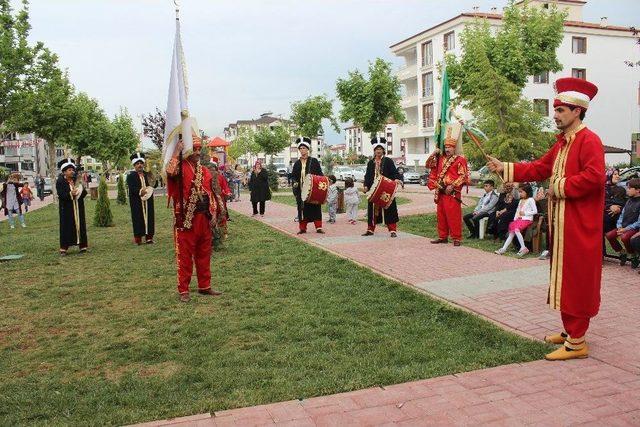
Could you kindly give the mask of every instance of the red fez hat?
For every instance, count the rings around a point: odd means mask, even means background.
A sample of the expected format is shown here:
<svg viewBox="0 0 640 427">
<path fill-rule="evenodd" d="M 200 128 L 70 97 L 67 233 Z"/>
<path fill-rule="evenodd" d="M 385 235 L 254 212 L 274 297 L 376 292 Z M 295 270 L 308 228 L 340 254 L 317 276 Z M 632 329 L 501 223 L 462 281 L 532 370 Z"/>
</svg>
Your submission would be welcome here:
<svg viewBox="0 0 640 427">
<path fill-rule="evenodd" d="M 554 100 L 554 108 L 562 105 L 576 107 L 580 107 L 586 110 L 589 106 L 589 102 L 596 96 L 598 89 L 594 84 L 583 79 L 570 77 L 558 79 L 555 83 L 555 87 L 557 94 Z"/>
</svg>

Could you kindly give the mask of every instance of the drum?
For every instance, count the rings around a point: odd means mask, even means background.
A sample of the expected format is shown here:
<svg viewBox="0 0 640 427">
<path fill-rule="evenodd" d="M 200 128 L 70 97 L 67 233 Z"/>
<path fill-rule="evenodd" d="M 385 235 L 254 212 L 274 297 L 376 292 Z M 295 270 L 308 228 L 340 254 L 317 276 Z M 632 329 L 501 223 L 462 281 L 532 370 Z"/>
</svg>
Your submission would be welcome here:
<svg viewBox="0 0 640 427">
<path fill-rule="evenodd" d="M 307 174 L 304 180 L 301 193 L 301 198 L 307 203 L 316 204 L 320 205 L 325 203 L 327 198 L 329 186 L 329 179 L 325 176 Z"/>
<path fill-rule="evenodd" d="M 146 186 L 148 187 L 143 187 L 140 191 L 141 200 L 145 201 L 149 199 L 150 199 L 154 192 L 154 188 L 150 186 Z"/>
<path fill-rule="evenodd" d="M 397 184 L 395 181 L 381 175 L 374 181 L 372 186 L 367 193 L 367 198 L 369 202 L 386 209 L 390 206 L 394 199 L 397 189 Z"/>
</svg>

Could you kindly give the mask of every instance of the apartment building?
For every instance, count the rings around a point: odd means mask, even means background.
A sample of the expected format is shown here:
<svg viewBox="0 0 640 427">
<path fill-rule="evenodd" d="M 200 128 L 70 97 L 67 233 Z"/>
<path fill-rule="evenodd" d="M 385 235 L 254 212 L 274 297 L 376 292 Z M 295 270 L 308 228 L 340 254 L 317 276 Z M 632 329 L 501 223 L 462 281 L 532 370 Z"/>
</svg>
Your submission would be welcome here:
<svg viewBox="0 0 640 427">
<path fill-rule="evenodd" d="M 363 131 L 361 127 L 357 126 L 350 126 L 343 129 L 345 132 L 344 138 L 347 154 L 352 152 L 358 155 L 363 155 L 369 157 L 373 157 L 373 151 L 371 143 L 371 134 Z M 394 123 L 387 123 L 383 131 L 378 132 L 377 136 L 384 137 L 387 141 L 387 149 L 386 154 L 398 162 L 402 161 L 406 163 L 404 148 L 401 138 L 398 137 L 398 132 L 399 126 Z"/>
</svg>

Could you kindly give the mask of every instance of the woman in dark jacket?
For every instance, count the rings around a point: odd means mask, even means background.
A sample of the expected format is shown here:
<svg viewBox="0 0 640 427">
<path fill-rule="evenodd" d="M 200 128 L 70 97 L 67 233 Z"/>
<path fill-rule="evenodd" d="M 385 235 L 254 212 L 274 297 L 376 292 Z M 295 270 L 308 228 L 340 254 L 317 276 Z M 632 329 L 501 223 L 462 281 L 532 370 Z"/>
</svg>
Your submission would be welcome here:
<svg viewBox="0 0 640 427">
<path fill-rule="evenodd" d="M 265 202 L 271 198 L 268 181 L 268 174 L 266 170 L 262 168 L 261 162 L 257 160 L 251 173 L 248 185 L 250 192 L 250 199 L 252 203 L 254 216 L 258 214 L 258 203 L 259 205 L 259 212 L 261 216 L 264 216 L 265 210 Z"/>
<path fill-rule="evenodd" d="M 603 221 L 604 229 L 603 227 L 604 234 L 616 228 L 616 224 L 622 210 L 626 202 L 626 189 L 617 185 L 619 181 L 619 171 L 616 169 L 612 171 L 611 175 L 607 176 L 607 181 L 605 187 L 605 203 Z"/>
<path fill-rule="evenodd" d="M 492 233 L 494 236 L 494 240 L 506 238 L 509 223 L 513 220 L 519 201 L 518 197 L 516 197 L 517 191 L 512 183 L 505 183 L 499 197 L 496 207 L 495 213 L 491 215 L 489 224 L 492 224 Z"/>
</svg>

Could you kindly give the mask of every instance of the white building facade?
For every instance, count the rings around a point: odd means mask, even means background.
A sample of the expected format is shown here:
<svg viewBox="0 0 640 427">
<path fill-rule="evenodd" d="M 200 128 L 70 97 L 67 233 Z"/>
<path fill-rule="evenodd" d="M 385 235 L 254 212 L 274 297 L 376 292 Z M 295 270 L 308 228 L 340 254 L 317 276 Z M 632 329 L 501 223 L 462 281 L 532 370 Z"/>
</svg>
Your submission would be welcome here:
<svg viewBox="0 0 640 427">
<path fill-rule="evenodd" d="M 586 79 L 599 86 L 599 93 L 591 104 L 584 123 L 600 136 L 604 145 L 631 150 L 632 134 L 640 132 L 640 66 L 629 67 L 628 62 L 637 64 L 640 59 L 637 38 L 629 28 L 609 25 L 605 17 L 600 23 L 582 22 L 582 10 L 587 2 L 580 0 L 531 0 L 528 4 L 534 7 L 547 8 L 554 5 L 569 12 L 564 27 L 564 38 L 557 51 L 558 60 L 563 66 L 562 71 L 529 77 L 522 95 L 533 101 L 536 108 L 550 119 L 553 117 L 554 81 L 562 77 L 572 76 Z M 417 163 L 423 165 L 429 153 L 435 148 L 434 139 L 435 125 L 440 114 L 440 87 L 438 64 L 443 62 L 445 54 L 461 55 L 460 36 L 465 26 L 479 19 L 486 19 L 493 28 L 502 24 L 502 15 L 493 13 L 464 13 L 391 46 L 391 52 L 405 61 L 396 74 L 404 87 L 402 106 L 407 116 L 408 124 L 399 126 L 398 133 L 404 142 L 408 166 Z M 617 154 L 606 155 L 608 164 L 629 161 L 629 156 Z M 460 110 L 458 114 L 465 118 L 470 118 L 469 112 Z"/>
<path fill-rule="evenodd" d="M 345 133 L 344 138 L 347 154 L 352 153 L 369 157 L 373 157 L 373 151 L 371 143 L 371 134 L 363 131 L 361 127 L 355 126 L 344 127 Z M 395 160 L 397 163 L 402 162 L 406 163 L 404 155 L 404 147 L 398 134 L 398 124 L 390 123 L 385 125 L 384 131 L 378 132 L 377 136 L 386 138 L 387 144 L 387 156 Z"/>
<path fill-rule="evenodd" d="M 48 145 L 47 141 L 32 134 L 27 134 L 11 133 L 6 139 L 0 140 L 0 167 L 4 167 L 13 172 L 19 172 L 24 180 L 32 180 L 37 175 L 48 176 Z M 64 156 L 64 150 L 61 148 L 56 148 L 56 162 Z"/>
<path fill-rule="evenodd" d="M 295 129 L 290 121 L 279 117 L 273 117 L 268 113 L 264 113 L 260 118 L 253 120 L 240 120 L 224 128 L 224 138 L 232 144 L 233 142 L 244 129 L 248 130 L 257 131 L 261 128 L 268 126 L 272 129 L 277 126 L 287 126 L 291 128 L 291 145 L 283 150 L 279 153 L 273 156 L 273 163 L 279 165 L 287 165 L 291 162 L 295 162 L 299 156 L 297 146 L 295 141 L 299 136 L 295 133 Z M 314 157 L 320 158 L 324 155 L 327 148 L 322 137 L 312 138 L 310 155 Z M 237 159 L 238 163 L 245 166 L 250 166 L 257 160 L 264 162 L 268 162 L 272 160 L 263 153 L 258 153 L 256 156 L 250 156 L 244 155 Z"/>
</svg>

